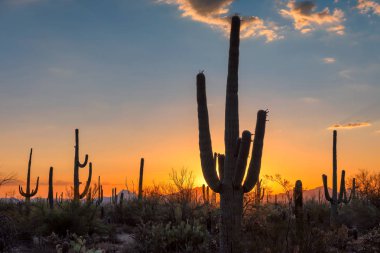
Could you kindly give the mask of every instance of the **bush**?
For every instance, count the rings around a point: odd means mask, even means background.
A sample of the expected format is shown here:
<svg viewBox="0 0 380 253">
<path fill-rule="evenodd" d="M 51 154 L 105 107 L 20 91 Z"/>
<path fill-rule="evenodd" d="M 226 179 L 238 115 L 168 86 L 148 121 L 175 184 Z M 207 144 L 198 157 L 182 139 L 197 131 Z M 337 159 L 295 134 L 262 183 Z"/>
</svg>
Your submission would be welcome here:
<svg viewBox="0 0 380 253">
<path fill-rule="evenodd" d="M 176 225 L 170 222 L 166 224 L 149 222 L 140 224 L 138 227 L 136 234 L 136 239 L 139 243 L 139 248 L 140 252 L 179 252 L 183 253 L 188 252 L 210 252 L 208 247 L 210 242 L 208 233 L 205 227 L 201 225 L 198 221 L 194 221 L 192 224 L 187 222 L 182 221 L 180 224 Z"/>
</svg>

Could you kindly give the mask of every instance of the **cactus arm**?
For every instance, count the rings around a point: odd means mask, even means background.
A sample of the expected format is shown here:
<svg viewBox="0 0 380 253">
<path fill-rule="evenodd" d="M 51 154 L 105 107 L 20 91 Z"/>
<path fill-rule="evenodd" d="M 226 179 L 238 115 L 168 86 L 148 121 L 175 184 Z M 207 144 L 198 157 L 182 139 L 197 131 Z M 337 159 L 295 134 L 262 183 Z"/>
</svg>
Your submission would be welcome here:
<svg viewBox="0 0 380 253">
<path fill-rule="evenodd" d="M 78 158 L 78 164 L 80 168 L 82 168 L 86 167 L 86 166 L 88 162 L 88 156 L 86 153 L 85 158 L 85 159 L 83 163 L 80 162 Z"/>
<path fill-rule="evenodd" d="M 262 195 L 260 199 L 263 200 L 265 193 L 265 188 L 263 188 L 262 193 Z"/>
<path fill-rule="evenodd" d="M 224 177 L 224 164 L 225 156 L 222 154 L 218 154 L 218 163 L 219 179 L 222 184 Z"/>
<path fill-rule="evenodd" d="M 39 185 L 39 177 L 37 177 L 36 184 L 36 188 L 33 190 L 32 191 L 30 194 L 30 197 L 32 197 L 36 195 L 38 191 Z"/>
<path fill-rule="evenodd" d="M 346 200 L 346 196 L 345 179 L 345 172 L 346 171 L 342 170 L 341 175 L 341 181 L 340 188 L 339 197 L 337 201 L 338 204 L 344 202 L 345 198 Z"/>
<path fill-rule="evenodd" d="M 323 174 L 322 176 L 324 189 L 325 197 L 327 201 L 332 202 L 333 202 L 333 200 L 330 195 L 328 189 L 327 179 L 327 175 Z"/>
<path fill-rule="evenodd" d="M 248 171 L 243 187 L 244 193 L 251 191 L 255 185 L 258 180 L 261 167 L 261 161 L 262 157 L 263 145 L 265 133 L 265 128 L 267 115 L 267 111 L 259 110 L 257 114 L 257 119 L 255 133 L 253 146 L 252 150 L 252 154 Z"/>
<path fill-rule="evenodd" d="M 230 46 L 229 53 L 228 70 L 227 81 L 226 96 L 225 119 L 225 134 L 224 138 L 225 144 L 225 154 L 234 154 L 239 136 L 239 124 L 238 101 L 238 77 L 239 55 L 240 33 L 240 17 L 236 16 L 232 17 L 231 25 Z"/>
<path fill-rule="evenodd" d="M 202 171 L 205 179 L 207 183 L 213 191 L 218 192 L 220 191 L 220 182 L 217 175 L 215 166 L 214 166 L 212 146 L 209 125 L 209 120 L 208 113 L 206 92 L 205 81 L 205 77 L 203 73 L 199 73 L 197 76 L 197 93 L 198 115 L 199 139 L 199 143 L 201 163 Z"/>
<path fill-rule="evenodd" d="M 235 172 L 234 177 L 233 184 L 235 188 L 240 188 L 241 186 L 242 181 L 244 177 L 247 164 L 247 161 L 250 147 L 251 139 L 251 133 L 248 131 L 243 131 L 242 136 L 240 144 L 240 148 L 236 164 Z"/>
<path fill-rule="evenodd" d="M 24 196 L 22 197 L 27 197 L 27 195 L 24 191 L 21 185 L 19 185 L 19 191 L 20 195 Z"/>
<path fill-rule="evenodd" d="M 90 187 L 92 175 L 92 164 L 90 161 L 89 166 L 89 172 L 88 177 L 85 188 L 82 193 L 81 195 L 80 193 L 80 199 L 84 198 L 87 194 L 88 191 Z"/>
</svg>

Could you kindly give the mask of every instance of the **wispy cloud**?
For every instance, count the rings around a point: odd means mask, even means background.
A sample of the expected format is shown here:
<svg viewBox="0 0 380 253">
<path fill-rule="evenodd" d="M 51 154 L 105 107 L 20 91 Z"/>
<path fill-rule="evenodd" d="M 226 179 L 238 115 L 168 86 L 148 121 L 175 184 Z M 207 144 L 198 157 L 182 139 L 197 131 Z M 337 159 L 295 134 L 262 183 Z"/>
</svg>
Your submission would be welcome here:
<svg viewBox="0 0 380 253">
<path fill-rule="evenodd" d="M 182 17 L 189 18 L 195 21 L 206 24 L 213 28 L 221 31 L 227 35 L 229 34 L 230 20 L 228 17 L 231 5 L 235 0 L 162 0 L 157 0 L 158 3 L 177 5 L 179 10 L 182 12 Z M 260 37 L 264 37 L 268 43 L 269 42 L 283 38 L 279 33 L 280 28 L 272 22 L 266 22 L 261 18 L 254 16 L 244 18 L 241 27 L 241 38 Z"/>
<path fill-rule="evenodd" d="M 359 11 L 360 13 L 365 14 L 374 13 L 372 14 L 380 15 L 380 4 L 372 0 L 358 0 L 358 5 L 355 7 L 360 10 Z"/>
<path fill-rule="evenodd" d="M 327 58 L 323 58 L 322 61 L 327 64 L 331 64 L 336 62 L 336 59 L 331 57 L 325 57 Z"/>
<path fill-rule="evenodd" d="M 336 129 L 352 129 L 356 128 L 365 127 L 371 126 L 371 123 L 367 122 L 348 122 L 350 123 L 340 124 L 334 124 L 328 127 L 329 130 Z"/>
<path fill-rule="evenodd" d="M 321 11 L 316 11 L 316 6 L 314 2 L 310 1 L 304 1 L 296 2 L 295 0 L 291 0 L 284 6 L 286 8 L 280 9 L 279 13 L 286 18 L 292 19 L 294 23 L 294 28 L 304 34 L 306 34 L 318 29 L 326 30 L 326 31 L 338 34 L 339 35 L 343 35 L 345 31 L 345 28 L 343 24 L 344 20 L 344 12 L 339 9 L 335 9 L 331 13 L 328 7 L 325 8 Z"/>
<path fill-rule="evenodd" d="M 312 97 L 304 97 L 300 98 L 300 101 L 304 102 L 302 103 L 311 104 L 315 104 L 319 102 L 320 102 L 320 100 L 316 98 Z"/>
</svg>

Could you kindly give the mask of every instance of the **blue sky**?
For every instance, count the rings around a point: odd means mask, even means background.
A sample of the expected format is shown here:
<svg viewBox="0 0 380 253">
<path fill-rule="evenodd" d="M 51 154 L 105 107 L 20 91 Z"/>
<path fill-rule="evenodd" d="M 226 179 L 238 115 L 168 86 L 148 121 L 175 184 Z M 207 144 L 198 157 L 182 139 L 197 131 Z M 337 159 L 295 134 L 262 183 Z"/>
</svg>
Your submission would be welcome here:
<svg viewBox="0 0 380 253">
<path fill-rule="evenodd" d="M 304 176 L 304 167 L 311 162 L 317 169 L 314 176 L 320 175 L 322 169 L 329 168 L 331 133 L 325 129 L 334 124 L 369 123 L 369 126 L 347 130 L 342 128 L 342 134 L 346 141 L 343 150 L 345 157 L 360 156 L 355 160 L 350 159 L 346 166 L 353 171 L 359 168 L 379 168 L 380 161 L 374 157 L 380 141 L 380 83 L 380 9 L 378 1 L 284 1 L 212 0 L 208 2 L 197 0 L 107 0 L 0 0 L 0 115 L 2 122 L 0 137 L 0 167 L 22 174 L 29 147 L 36 147 L 35 155 L 40 154 L 36 170 L 41 173 L 52 164 L 62 168 L 71 167 L 72 139 L 74 128 L 80 128 L 84 147 L 98 162 L 101 172 L 112 164 L 116 173 L 123 173 L 126 167 L 138 166 L 139 157 L 146 156 L 154 170 L 148 180 L 165 177 L 172 168 L 190 167 L 200 178 L 195 97 L 195 76 L 199 70 L 205 70 L 214 144 L 222 151 L 223 117 L 227 62 L 228 42 L 224 26 L 225 17 L 237 12 L 245 17 L 249 31 L 255 31 L 241 42 L 240 75 L 240 107 L 242 127 L 253 130 L 256 111 L 261 108 L 270 110 L 270 120 L 263 172 L 268 174 L 277 172 L 289 177 Z M 61 177 L 70 179 L 70 169 L 62 169 Z M 271 31 L 270 35 L 254 35 L 263 31 Z M 304 156 L 302 162 L 294 161 L 298 155 Z M 318 185 L 316 181 L 309 179 L 309 185 Z"/>
</svg>

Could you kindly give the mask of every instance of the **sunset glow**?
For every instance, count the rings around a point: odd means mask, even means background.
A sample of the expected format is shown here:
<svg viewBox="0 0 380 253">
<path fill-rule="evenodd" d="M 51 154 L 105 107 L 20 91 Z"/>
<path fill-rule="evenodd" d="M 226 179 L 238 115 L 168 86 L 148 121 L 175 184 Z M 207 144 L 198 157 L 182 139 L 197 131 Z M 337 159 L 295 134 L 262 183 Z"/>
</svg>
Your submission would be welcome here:
<svg viewBox="0 0 380 253">
<path fill-rule="evenodd" d="M 332 173 L 332 129 L 338 129 L 338 169 L 345 169 L 348 178 L 362 169 L 377 172 L 380 168 L 379 150 L 380 138 L 380 70 L 380 45 L 379 4 L 375 1 L 320 1 L 302 5 L 294 1 L 210 1 L 210 5 L 191 0 L 87 1 L 54 1 L 44 0 L 18 1 L 0 1 L 0 26 L 2 33 L 0 44 L 0 113 L 1 120 L 0 143 L 0 175 L 16 172 L 18 181 L 0 188 L 0 197 L 11 196 L 19 198 L 18 184 L 25 185 L 29 150 L 33 147 L 33 159 L 31 177 L 32 184 L 40 177 L 40 192 L 36 195 L 46 199 L 49 167 L 54 166 L 55 191 L 65 193 L 73 183 L 74 129 L 80 128 L 81 160 L 86 153 L 93 164 L 93 183 L 100 175 L 105 195 L 111 195 L 111 187 L 137 189 L 140 157 L 145 157 L 144 186 L 168 183 L 170 170 L 186 168 L 194 172 L 196 187 L 204 184 L 199 155 L 195 77 L 200 69 L 205 72 L 213 150 L 224 154 L 224 115 L 229 21 L 226 17 L 236 13 L 246 17 L 242 27 L 239 85 L 240 132 L 246 129 L 254 132 L 257 110 L 269 109 L 269 118 L 265 137 L 261 176 L 279 174 L 293 182 L 301 178 L 305 189 L 322 186 L 322 173 Z M 84 181 L 88 174 L 88 168 L 80 169 L 80 177 Z M 282 190 L 270 182 L 266 182 L 276 193 Z"/>
</svg>

